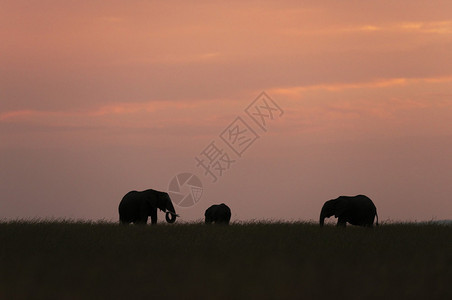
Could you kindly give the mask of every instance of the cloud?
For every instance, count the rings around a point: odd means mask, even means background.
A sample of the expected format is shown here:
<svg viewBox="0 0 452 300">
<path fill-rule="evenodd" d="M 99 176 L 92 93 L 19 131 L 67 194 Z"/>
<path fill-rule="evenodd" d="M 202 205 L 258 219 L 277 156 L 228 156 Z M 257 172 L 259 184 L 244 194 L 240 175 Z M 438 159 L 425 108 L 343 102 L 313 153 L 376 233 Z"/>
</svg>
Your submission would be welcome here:
<svg viewBox="0 0 452 300">
<path fill-rule="evenodd" d="M 52 118 L 56 119 L 85 118 L 92 118 L 108 116 L 123 115 L 132 115 L 140 113 L 154 114 L 155 113 L 164 110 L 179 110 L 198 105 L 198 104 L 191 102 L 178 102 L 156 101 L 152 101 L 148 102 L 144 102 L 132 103 L 130 102 L 104 105 L 92 110 L 78 111 L 70 111 L 65 110 L 59 111 L 31 110 L 21 110 L 4 112 L 0 114 L 0 121 L 5 122 L 38 121 L 48 121 L 50 124 Z"/>
<path fill-rule="evenodd" d="M 187 134 L 186 129 L 191 128 L 190 136 L 202 135 L 207 131 L 226 125 L 229 117 L 235 113 L 239 113 L 243 108 L 241 103 L 235 99 L 219 99 L 215 101 L 210 100 L 188 101 L 151 101 L 115 103 L 97 106 L 83 110 L 13 110 L 0 113 L 0 128 L 14 129 L 14 132 L 31 133 L 38 131 L 49 131 L 74 129 L 89 134 L 93 128 L 126 131 L 132 132 L 138 130 L 153 130 L 157 133 L 178 135 Z"/>
<path fill-rule="evenodd" d="M 423 22 L 412 22 L 390 23 L 386 23 L 375 25 L 368 25 L 358 26 L 340 29 L 338 31 L 348 32 L 346 31 L 355 32 L 363 31 L 366 32 L 378 32 L 376 31 L 384 32 L 401 33 L 399 34 L 408 33 L 420 33 L 443 34 L 448 34 L 452 33 L 452 20 L 443 20 L 445 21 Z"/>
<path fill-rule="evenodd" d="M 39 4 L 8 2 L 1 16 L 7 26 L 0 26 L 2 37 L 0 63 L 0 89 L 2 93 L 2 111 L 43 111 L 84 110 L 116 103 L 158 100 L 194 101 L 243 95 L 252 91 L 291 87 L 317 86 L 332 89 L 351 88 L 361 81 L 370 83 L 382 77 L 380 84 L 400 84 L 386 81 L 414 77 L 429 77 L 450 76 L 452 45 L 447 35 L 451 27 L 450 16 L 444 17 L 447 8 L 432 4 L 386 3 L 347 3 L 339 5 L 330 1 L 321 2 L 309 1 L 299 4 L 289 1 L 279 3 L 265 2 L 258 6 L 253 1 L 231 5 L 218 1 L 207 4 L 201 2 L 189 3 L 178 2 L 177 9 L 170 3 L 154 4 L 138 1 L 126 7 L 116 3 L 108 4 L 97 2 L 90 8 L 72 3 L 52 3 L 44 1 Z M 408 15 L 400 16 L 401 6 Z"/>
<path fill-rule="evenodd" d="M 289 132 L 294 129 L 304 131 L 317 128 L 337 129 L 336 122 L 340 121 L 342 126 L 353 126 L 359 121 L 369 124 L 373 122 L 388 121 L 395 122 L 402 117 L 413 122 L 411 118 L 418 119 L 422 111 L 437 110 L 445 113 L 451 109 L 449 85 L 452 81 L 452 77 L 427 77 L 425 78 L 390 78 L 365 82 L 322 84 L 270 88 L 265 91 L 287 110 L 286 122 L 278 125 L 280 130 Z M 244 96 L 237 98 L 197 99 L 171 101 L 161 100 L 153 100 L 134 102 L 129 101 L 94 105 L 88 109 L 38 110 L 11 110 L 0 113 L 0 126 L 24 125 L 36 127 L 51 128 L 76 128 L 80 130 L 92 128 L 114 128 L 123 130 L 154 129 L 164 132 L 170 128 L 173 133 L 182 132 L 188 126 L 193 129 L 191 134 L 196 135 L 196 131 L 205 132 L 202 128 L 209 127 L 219 130 L 233 117 L 240 113 L 246 105 Z M 246 100 L 249 101 L 262 90 L 255 89 Z M 433 126 L 446 132 L 445 126 Z M 438 120 L 444 118 L 439 115 Z"/>
<path fill-rule="evenodd" d="M 342 91 L 352 89 L 373 89 L 396 86 L 400 86 L 411 85 L 423 82 L 426 83 L 433 83 L 452 82 L 452 77 L 439 77 L 435 78 L 393 78 L 371 81 L 367 82 L 347 83 L 328 84 L 324 84 L 304 86 L 297 86 L 282 88 L 274 88 L 269 90 L 270 93 L 287 95 L 296 96 L 300 96 L 304 92 L 311 90 L 324 90 L 333 92 L 336 91 Z"/>
<path fill-rule="evenodd" d="M 452 33 L 452 20 L 444 20 L 446 21 L 428 22 L 409 22 L 403 23 L 398 25 L 398 28 L 404 30 L 417 32 L 424 33 L 445 34 L 449 34 Z"/>
</svg>

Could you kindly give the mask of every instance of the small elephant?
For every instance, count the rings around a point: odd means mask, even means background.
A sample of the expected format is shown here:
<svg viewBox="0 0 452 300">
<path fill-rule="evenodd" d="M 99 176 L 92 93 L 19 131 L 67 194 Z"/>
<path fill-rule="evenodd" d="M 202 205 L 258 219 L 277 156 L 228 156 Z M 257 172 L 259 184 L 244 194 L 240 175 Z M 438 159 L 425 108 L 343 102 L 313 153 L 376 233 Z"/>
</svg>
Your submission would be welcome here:
<svg viewBox="0 0 452 300">
<path fill-rule="evenodd" d="M 205 212 L 205 224 L 209 224 L 213 222 L 217 224 L 229 224 L 229 222 L 231 218 L 231 211 L 229 207 L 223 203 L 222 204 L 210 206 Z"/>
<path fill-rule="evenodd" d="M 165 218 L 168 223 L 175 223 L 177 215 L 171 200 L 167 193 L 150 189 L 143 191 L 130 191 L 123 197 L 118 207 L 120 223 L 125 224 L 133 223 L 136 224 L 146 224 L 149 216 L 151 217 L 151 224 L 157 224 L 157 208 L 166 213 Z"/>
<path fill-rule="evenodd" d="M 374 204 L 371 199 L 364 195 L 359 195 L 355 196 L 341 196 L 336 199 L 326 201 L 322 208 L 320 215 L 320 226 L 324 226 L 324 219 L 334 215 L 338 219 L 337 226 L 345 227 L 347 222 L 353 225 L 372 227 L 374 222 L 374 218 L 376 217 L 376 224 L 378 227 L 378 217 L 375 205 Z"/>
</svg>

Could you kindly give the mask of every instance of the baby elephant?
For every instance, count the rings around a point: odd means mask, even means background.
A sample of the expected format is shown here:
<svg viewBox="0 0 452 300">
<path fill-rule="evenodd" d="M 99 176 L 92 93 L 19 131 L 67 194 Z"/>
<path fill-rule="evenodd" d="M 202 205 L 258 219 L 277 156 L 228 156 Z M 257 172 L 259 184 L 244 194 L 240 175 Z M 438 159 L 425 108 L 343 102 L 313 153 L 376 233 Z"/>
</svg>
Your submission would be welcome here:
<svg viewBox="0 0 452 300">
<path fill-rule="evenodd" d="M 229 207 L 223 203 L 222 204 L 210 206 L 205 212 L 205 224 L 209 224 L 213 222 L 217 224 L 229 224 L 229 223 L 231 216 L 231 211 Z"/>
</svg>

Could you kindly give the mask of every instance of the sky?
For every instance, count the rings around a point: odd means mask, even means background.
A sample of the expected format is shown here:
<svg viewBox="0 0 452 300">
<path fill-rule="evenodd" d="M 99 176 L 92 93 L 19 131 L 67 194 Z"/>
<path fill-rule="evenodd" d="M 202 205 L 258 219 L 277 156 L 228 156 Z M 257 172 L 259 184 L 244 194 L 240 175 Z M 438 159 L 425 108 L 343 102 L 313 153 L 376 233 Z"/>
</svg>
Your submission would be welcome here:
<svg viewBox="0 0 452 300">
<path fill-rule="evenodd" d="M 175 175 L 186 173 L 196 176 L 202 184 L 202 196 L 192 205 L 176 206 L 179 222 L 202 221 L 206 207 L 225 202 L 232 210 L 232 221 L 272 220 L 287 221 L 317 221 L 324 202 L 342 195 L 366 194 L 375 202 L 380 221 L 426 221 L 452 218 L 452 2 L 448 1 L 179 1 L 42 1 L 0 0 L 0 220 L 33 219 L 61 219 L 118 221 L 118 203 L 129 190 L 153 189 L 167 191 Z M 212 157 L 210 169 L 204 169 L 197 159 L 208 163 Z M 190 195 L 190 186 L 185 184 L 180 193 Z M 221 151 L 214 163 L 211 150 Z"/>
</svg>

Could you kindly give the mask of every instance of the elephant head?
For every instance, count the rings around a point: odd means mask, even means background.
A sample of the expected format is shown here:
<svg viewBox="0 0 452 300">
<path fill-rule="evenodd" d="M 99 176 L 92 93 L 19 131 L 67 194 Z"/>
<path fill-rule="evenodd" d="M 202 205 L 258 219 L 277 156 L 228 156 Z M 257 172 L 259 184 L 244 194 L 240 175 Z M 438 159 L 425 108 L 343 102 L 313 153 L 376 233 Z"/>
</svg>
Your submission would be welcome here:
<svg viewBox="0 0 452 300">
<path fill-rule="evenodd" d="M 174 207 L 168 193 L 162 192 L 161 191 L 158 200 L 158 204 L 157 206 L 161 211 L 166 212 L 165 216 L 165 220 L 169 223 L 174 223 L 179 215 L 176 214 Z"/>
<path fill-rule="evenodd" d="M 331 217 L 334 213 L 334 202 L 331 202 L 335 200 L 328 200 L 330 201 L 326 201 L 321 210 L 319 224 L 320 222 L 320 226 L 323 226 L 324 224 L 324 219 L 327 218 Z"/>
<path fill-rule="evenodd" d="M 346 203 L 343 201 L 338 201 L 338 199 L 331 199 L 333 200 L 326 201 L 322 208 L 320 215 L 320 226 L 324 226 L 324 219 L 330 217 L 334 215 L 336 218 L 344 214 L 346 207 Z"/>
</svg>

